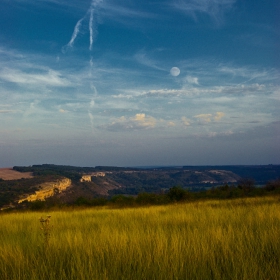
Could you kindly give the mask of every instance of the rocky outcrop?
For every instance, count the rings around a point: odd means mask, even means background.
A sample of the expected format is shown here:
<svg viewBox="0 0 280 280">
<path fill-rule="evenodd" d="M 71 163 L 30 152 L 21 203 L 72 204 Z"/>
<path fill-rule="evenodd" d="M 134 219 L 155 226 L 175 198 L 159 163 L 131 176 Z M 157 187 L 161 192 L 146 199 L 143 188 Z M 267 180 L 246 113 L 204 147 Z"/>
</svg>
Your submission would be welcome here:
<svg viewBox="0 0 280 280">
<path fill-rule="evenodd" d="M 83 175 L 80 180 L 80 182 L 90 182 L 91 180 L 91 175 Z"/>
<path fill-rule="evenodd" d="M 80 182 L 90 182 L 92 181 L 92 177 L 105 177 L 105 172 L 95 172 L 93 173 L 92 173 L 88 175 L 83 175 L 80 180 Z"/>
<path fill-rule="evenodd" d="M 96 177 L 105 177 L 105 172 L 95 172 L 91 174 L 91 176 Z"/>
<path fill-rule="evenodd" d="M 35 194 L 28 195 L 28 196 L 19 200 L 18 199 L 18 203 L 23 203 L 21 202 L 28 200 L 26 201 L 44 200 L 49 197 L 53 196 L 54 194 L 59 193 L 67 189 L 71 184 L 71 180 L 67 178 L 66 178 L 52 182 L 48 182 L 44 183 L 39 186 L 40 190 L 36 191 Z"/>
</svg>

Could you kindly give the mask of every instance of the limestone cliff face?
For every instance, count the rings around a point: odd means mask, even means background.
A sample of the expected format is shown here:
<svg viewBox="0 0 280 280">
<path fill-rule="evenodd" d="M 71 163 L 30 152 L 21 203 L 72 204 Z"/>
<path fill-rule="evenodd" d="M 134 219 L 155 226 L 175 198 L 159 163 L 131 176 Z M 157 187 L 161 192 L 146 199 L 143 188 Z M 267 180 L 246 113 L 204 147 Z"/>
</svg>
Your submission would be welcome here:
<svg viewBox="0 0 280 280">
<path fill-rule="evenodd" d="M 80 182 L 90 182 L 91 180 L 91 175 L 83 175 L 81 179 L 80 178 Z"/>
<path fill-rule="evenodd" d="M 95 172 L 90 174 L 84 175 L 82 176 L 80 180 L 80 182 L 88 182 L 92 181 L 92 177 L 105 177 L 106 173 L 105 175 L 105 172 Z"/>
<path fill-rule="evenodd" d="M 32 194 L 26 197 L 19 200 L 18 203 L 20 203 L 26 200 L 28 201 L 43 200 L 54 195 L 55 193 L 59 193 L 68 188 L 71 184 L 71 180 L 67 178 L 66 178 L 52 182 L 48 182 L 41 184 L 40 185 L 40 190 L 36 191 L 35 194 Z"/>
</svg>

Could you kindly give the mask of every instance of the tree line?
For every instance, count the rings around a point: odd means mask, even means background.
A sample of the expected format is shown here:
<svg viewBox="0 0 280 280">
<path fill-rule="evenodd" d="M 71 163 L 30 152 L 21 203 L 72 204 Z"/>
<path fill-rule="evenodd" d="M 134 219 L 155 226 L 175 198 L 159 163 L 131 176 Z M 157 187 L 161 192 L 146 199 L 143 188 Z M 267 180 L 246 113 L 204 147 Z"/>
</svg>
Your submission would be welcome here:
<svg viewBox="0 0 280 280">
<path fill-rule="evenodd" d="M 75 207 L 83 207 L 108 206 L 120 208 L 121 207 L 132 207 L 154 205 L 161 205 L 173 203 L 180 203 L 211 199 L 230 199 L 246 197 L 252 197 L 272 195 L 280 195 L 280 179 L 270 181 L 263 187 L 256 187 L 253 180 L 247 179 L 243 179 L 236 185 L 229 185 L 227 184 L 207 190 L 192 192 L 179 186 L 173 186 L 168 191 L 161 193 L 151 193 L 143 192 L 133 196 L 129 195 L 117 195 L 110 197 L 104 197 L 88 198 L 80 196 L 73 201 L 68 203 L 62 203 L 54 197 L 50 198 L 45 201 L 24 202 L 20 207 L 25 209 L 36 210 L 40 210 L 52 208 Z"/>
</svg>

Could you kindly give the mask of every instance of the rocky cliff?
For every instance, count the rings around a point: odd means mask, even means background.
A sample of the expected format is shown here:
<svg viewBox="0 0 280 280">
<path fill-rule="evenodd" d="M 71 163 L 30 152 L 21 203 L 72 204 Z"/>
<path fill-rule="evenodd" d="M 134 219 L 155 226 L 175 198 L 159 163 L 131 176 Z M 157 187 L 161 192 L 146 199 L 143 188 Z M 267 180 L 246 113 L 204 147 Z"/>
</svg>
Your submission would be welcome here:
<svg viewBox="0 0 280 280">
<path fill-rule="evenodd" d="M 52 182 L 48 182 L 44 183 L 39 186 L 40 190 L 36 191 L 35 194 L 32 194 L 18 200 L 18 203 L 23 203 L 21 202 L 28 200 L 26 201 L 44 200 L 49 197 L 53 196 L 54 194 L 59 193 L 67 189 L 71 184 L 71 180 L 67 178 L 66 178 Z"/>
</svg>

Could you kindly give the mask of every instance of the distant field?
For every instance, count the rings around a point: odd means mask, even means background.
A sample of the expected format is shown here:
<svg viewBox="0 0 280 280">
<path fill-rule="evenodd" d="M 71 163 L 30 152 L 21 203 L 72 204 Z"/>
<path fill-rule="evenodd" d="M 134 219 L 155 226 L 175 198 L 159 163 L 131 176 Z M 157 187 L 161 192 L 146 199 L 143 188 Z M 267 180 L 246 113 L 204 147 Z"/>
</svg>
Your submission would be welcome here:
<svg viewBox="0 0 280 280">
<path fill-rule="evenodd" d="M 172 205 L 122 209 L 96 208 L 92 209 L 44 212 L 4 213 L 0 215 L 0 279 L 15 280 L 67 280 L 71 279 L 88 280 L 184 280 L 269 280 L 280 279 L 280 197 L 265 197 L 263 198 L 246 198 L 230 200 L 214 200 Z M 45 238 L 39 220 L 41 216 L 45 217 L 51 215 L 49 227 L 45 232 Z"/>
<path fill-rule="evenodd" d="M 0 178 L 2 178 L 4 180 L 15 180 L 23 178 L 31 178 L 33 177 L 31 172 L 23 172 L 23 173 L 16 171 L 11 168 L 0 168 Z"/>
</svg>

